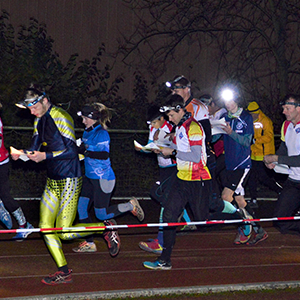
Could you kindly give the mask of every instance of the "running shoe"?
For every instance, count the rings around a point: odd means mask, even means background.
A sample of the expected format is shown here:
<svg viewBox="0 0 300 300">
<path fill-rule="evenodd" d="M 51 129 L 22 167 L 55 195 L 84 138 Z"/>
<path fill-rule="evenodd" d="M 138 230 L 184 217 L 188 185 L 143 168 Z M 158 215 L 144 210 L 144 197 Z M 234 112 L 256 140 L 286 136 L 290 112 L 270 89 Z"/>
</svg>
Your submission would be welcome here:
<svg viewBox="0 0 300 300">
<path fill-rule="evenodd" d="M 20 242 L 27 238 L 27 236 L 33 232 L 34 231 L 21 231 L 23 232 L 18 232 L 12 239 L 16 240 L 16 241 Z M 28 221 L 25 228 L 19 228 L 22 229 L 32 229 L 34 228 Z"/>
<path fill-rule="evenodd" d="M 143 266 L 150 269 L 155 270 L 171 270 L 172 267 L 171 262 L 166 262 L 162 260 L 157 260 L 153 262 L 151 262 L 147 261 L 143 262 Z"/>
<path fill-rule="evenodd" d="M 57 271 L 57 272 L 48 276 L 44 278 L 43 278 L 41 282 L 48 285 L 54 285 L 70 283 L 74 280 L 72 280 L 72 274 L 71 276 L 72 270 L 70 269 L 69 268 L 68 273 L 65 273 L 61 271 Z"/>
<path fill-rule="evenodd" d="M 246 244 L 249 240 L 251 237 L 251 232 L 249 235 L 245 235 L 243 229 L 244 228 L 238 227 L 238 232 L 236 237 L 234 241 L 234 244 L 238 245 L 242 244 Z"/>
<path fill-rule="evenodd" d="M 0 221 L 9 229 L 13 228 L 12 227 L 12 221 L 11 217 L 9 213 L 4 206 L 3 202 L 2 201 L 1 199 L 0 201 Z"/>
<path fill-rule="evenodd" d="M 133 205 L 133 210 L 131 212 L 133 215 L 137 217 L 140 222 L 142 222 L 144 219 L 144 212 L 138 201 L 134 196 L 129 202 Z"/>
<path fill-rule="evenodd" d="M 266 231 L 261 227 L 258 229 L 258 233 L 255 233 L 253 237 L 253 239 L 248 242 L 247 241 L 247 245 L 255 245 L 262 241 L 266 240 L 268 237 L 268 235 Z"/>
<path fill-rule="evenodd" d="M 110 255 L 113 257 L 117 256 L 120 250 L 120 244 L 121 246 L 120 239 L 120 238 L 117 230 L 108 229 L 103 235 L 104 235 L 104 239 L 106 240 L 108 247 Z M 104 221 L 105 226 L 110 226 L 117 225 L 116 221 L 113 219 Z"/>
<path fill-rule="evenodd" d="M 163 249 L 161 245 L 159 244 L 158 239 L 152 239 L 146 242 L 141 242 L 140 241 L 139 246 L 142 250 L 156 254 L 161 254 Z"/>
<path fill-rule="evenodd" d="M 72 249 L 73 251 L 77 253 L 90 252 L 96 252 L 97 250 L 96 244 L 94 242 L 90 242 L 84 241 L 78 245 L 78 247 Z"/>
</svg>

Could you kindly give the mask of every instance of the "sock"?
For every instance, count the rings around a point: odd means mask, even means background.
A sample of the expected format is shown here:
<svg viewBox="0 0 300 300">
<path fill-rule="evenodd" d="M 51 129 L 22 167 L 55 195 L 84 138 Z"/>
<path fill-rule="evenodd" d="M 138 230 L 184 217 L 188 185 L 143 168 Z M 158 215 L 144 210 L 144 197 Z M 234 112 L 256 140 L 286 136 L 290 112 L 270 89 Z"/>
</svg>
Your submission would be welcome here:
<svg viewBox="0 0 300 300">
<path fill-rule="evenodd" d="M 261 228 L 260 224 L 259 224 L 255 222 L 251 222 L 252 226 L 253 226 L 253 230 L 257 233 L 258 233 L 260 228 Z M 247 204 L 244 209 L 250 214 L 251 214 L 251 215 L 253 218 L 255 214 L 253 209 Z"/>
<path fill-rule="evenodd" d="M 25 228 L 25 227 L 27 224 L 26 219 L 22 210 L 20 206 L 18 209 L 13 212 L 12 213 L 21 228 Z"/>
<path fill-rule="evenodd" d="M 236 207 L 231 204 L 230 202 L 223 200 L 224 204 L 224 209 L 223 207 L 222 213 L 226 213 L 233 214 L 237 211 Z"/>
<path fill-rule="evenodd" d="M 69 273 L 69 269 L 67 265 L 61 267 L 59 267 L 58 270 L 61 271 L 66 274 Z"/>
<path fill-rule="evenodd" d="M 191 222 L 191 220 L 186 210 L 187 209 L 184 209 L 182 218 L 186 221 L 184 222 Z"/>
<path fill-rule="evenodd" d="M 118 204 L 118 210 L 123 213 L 123 212 L 132 211 L 134 207 L 133 206 L 130 202 L 126 202 L 128 203 L 124 203 Z"/>
</svg>

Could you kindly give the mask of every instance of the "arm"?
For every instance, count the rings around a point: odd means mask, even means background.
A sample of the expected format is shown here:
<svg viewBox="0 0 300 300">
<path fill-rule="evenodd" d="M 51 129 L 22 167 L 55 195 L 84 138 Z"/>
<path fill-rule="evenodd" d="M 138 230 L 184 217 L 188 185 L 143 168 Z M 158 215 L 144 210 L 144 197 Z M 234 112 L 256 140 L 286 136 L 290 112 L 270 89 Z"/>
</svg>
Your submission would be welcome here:
<svg viewBox="0 0 300 300">
<path fill-rule="evenodd" d="M 185 161 L 189 161 L 193 162 L 198 163 L 200 162 L 202 150 L 202 146 L 198 145 L 196 145 L 190 147 L 191 151 L 190 152 L 186 152 L 178 151 L 177 149 L 176 158 L 178 158 Z M 173 148 L 165 147 L 161 149 L 161 153 L 165 156 L 171 156 L 174 149 Z"/>
<path fill-rule="evenodd" d="M 189 152 L 185 152 L 177 151 L 176 159 L 177 158 L 178 158 L 184 161 L 189 161 L 193 162 L 198 163 L 200 162 L 202 150 L 202 146 L 198 145 L 194 145 L 196 146 L 191 146 L 191 151 Z"/>
<path fill-rule="evenodd" d="M 267 121 L 269 122 L 265 122 L 264 129 L 263 128 L 262 133 L 257 140 L 256 138 L 255 140 L 255 144 L 261 144 L 268 143 L 272 141 L 274 136 L 273 127 L 273 125 L 271 121 Z"/>
<path fill-rule="evenodd" d="M 238 143 L 242 145 L 242 146 L 249 147 L 251 146 L 252 139 L 253 135 L 251 134 L 240 135 L 233 131 L 232 132 L 229 136 Z"/>
<path fill-rule="evenodd" d="M 300 155 L 288 156 L 287 148 L 285 142 L 282 142 L 280 145 L 279 149 L 276 152 L 278 159 L 278 163 L 281 164 L 285 164 L 291 167 L 300 167 Z"/>
</svg>

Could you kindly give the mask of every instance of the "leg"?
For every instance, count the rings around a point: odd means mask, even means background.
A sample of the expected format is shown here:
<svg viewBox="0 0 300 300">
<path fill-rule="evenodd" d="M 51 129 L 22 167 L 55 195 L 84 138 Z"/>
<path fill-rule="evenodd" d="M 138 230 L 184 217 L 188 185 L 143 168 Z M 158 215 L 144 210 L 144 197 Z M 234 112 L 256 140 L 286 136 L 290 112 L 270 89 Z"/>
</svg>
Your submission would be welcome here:
<svg viewBox="0 0 300 300">
<path fill-rule="evenodd" d="M 163 221 L 168 223 L 171 222 L 177 222 L 179 216 L 183 210 L 187 202 L 182 196 L 186 193 L 186 188 L 183 181 L 175 177 L 171 187 L 169 195 L 164 207 Z M 171 264 L 170 259 L 173 247 L 175 243 L 176 235 L 176 227 L 172 226 L 173 227 L 165 227 L 163 233 L 164 246 L 162 253 L 158 259 L 154 262 L 144 262 L 144 267 L 152 269 L 162 269 L 167 270 L 171 269 Z"/>
<path fill-rule="evenodd" d="M 300 204 L 300 184 L 287 180 L 279 197 L 277 203 L 274 214 L 275 217 L 289 217 L 294 215 L 295 211 L 299 208 Z M 282 233 L 300 233 L 300 226 L 299 221 L 277 221 L 273 223 L 280 231 Z"/>
<path fill-rule="evenodd" d="M 250 171 L 248 183 L 249 191 L 251 199 L 257 199 L 257 183 L 258 185 L 257 175 L 260 174 L 258 170 L 258 166 L 257 161 L 252 160 L 252 166 Z"/>
</svg>

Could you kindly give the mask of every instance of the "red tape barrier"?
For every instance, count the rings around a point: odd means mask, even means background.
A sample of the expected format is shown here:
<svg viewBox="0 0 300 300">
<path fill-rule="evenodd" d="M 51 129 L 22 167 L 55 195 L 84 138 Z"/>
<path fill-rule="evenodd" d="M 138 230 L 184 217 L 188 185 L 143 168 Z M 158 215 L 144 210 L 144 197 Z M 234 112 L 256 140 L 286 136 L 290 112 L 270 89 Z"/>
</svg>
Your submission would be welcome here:
<svg viewBox="0 0 300 300">
<path fill-rule="evenodd" d="M 256 219 L 252 219 L 222 220 L 200 221 L 191 222 L 169 223 L 156 223 L 140 224 L 118 225 L 100 226 L 78 227 L 71 227 L 49 228 L 38 228 L 28 229 L 24 228 L 14 229 L 0 230 L 0 233 L 9 233 L 30 232 L 41 232 L 46 233 L 51 231 L 67 232 L 71 231 L 76 232 L 88 230 L 89 231 L 94 231 L 108 229 L 134 228 L 155 227 L 168 227 L 190 225 L 201 225 L 224 224 L 244 223 L 255 222 L 281 221 L 299 220 L 300 216 L 295 216 L 293 217 L 279 217 Z"/>
</svg>

